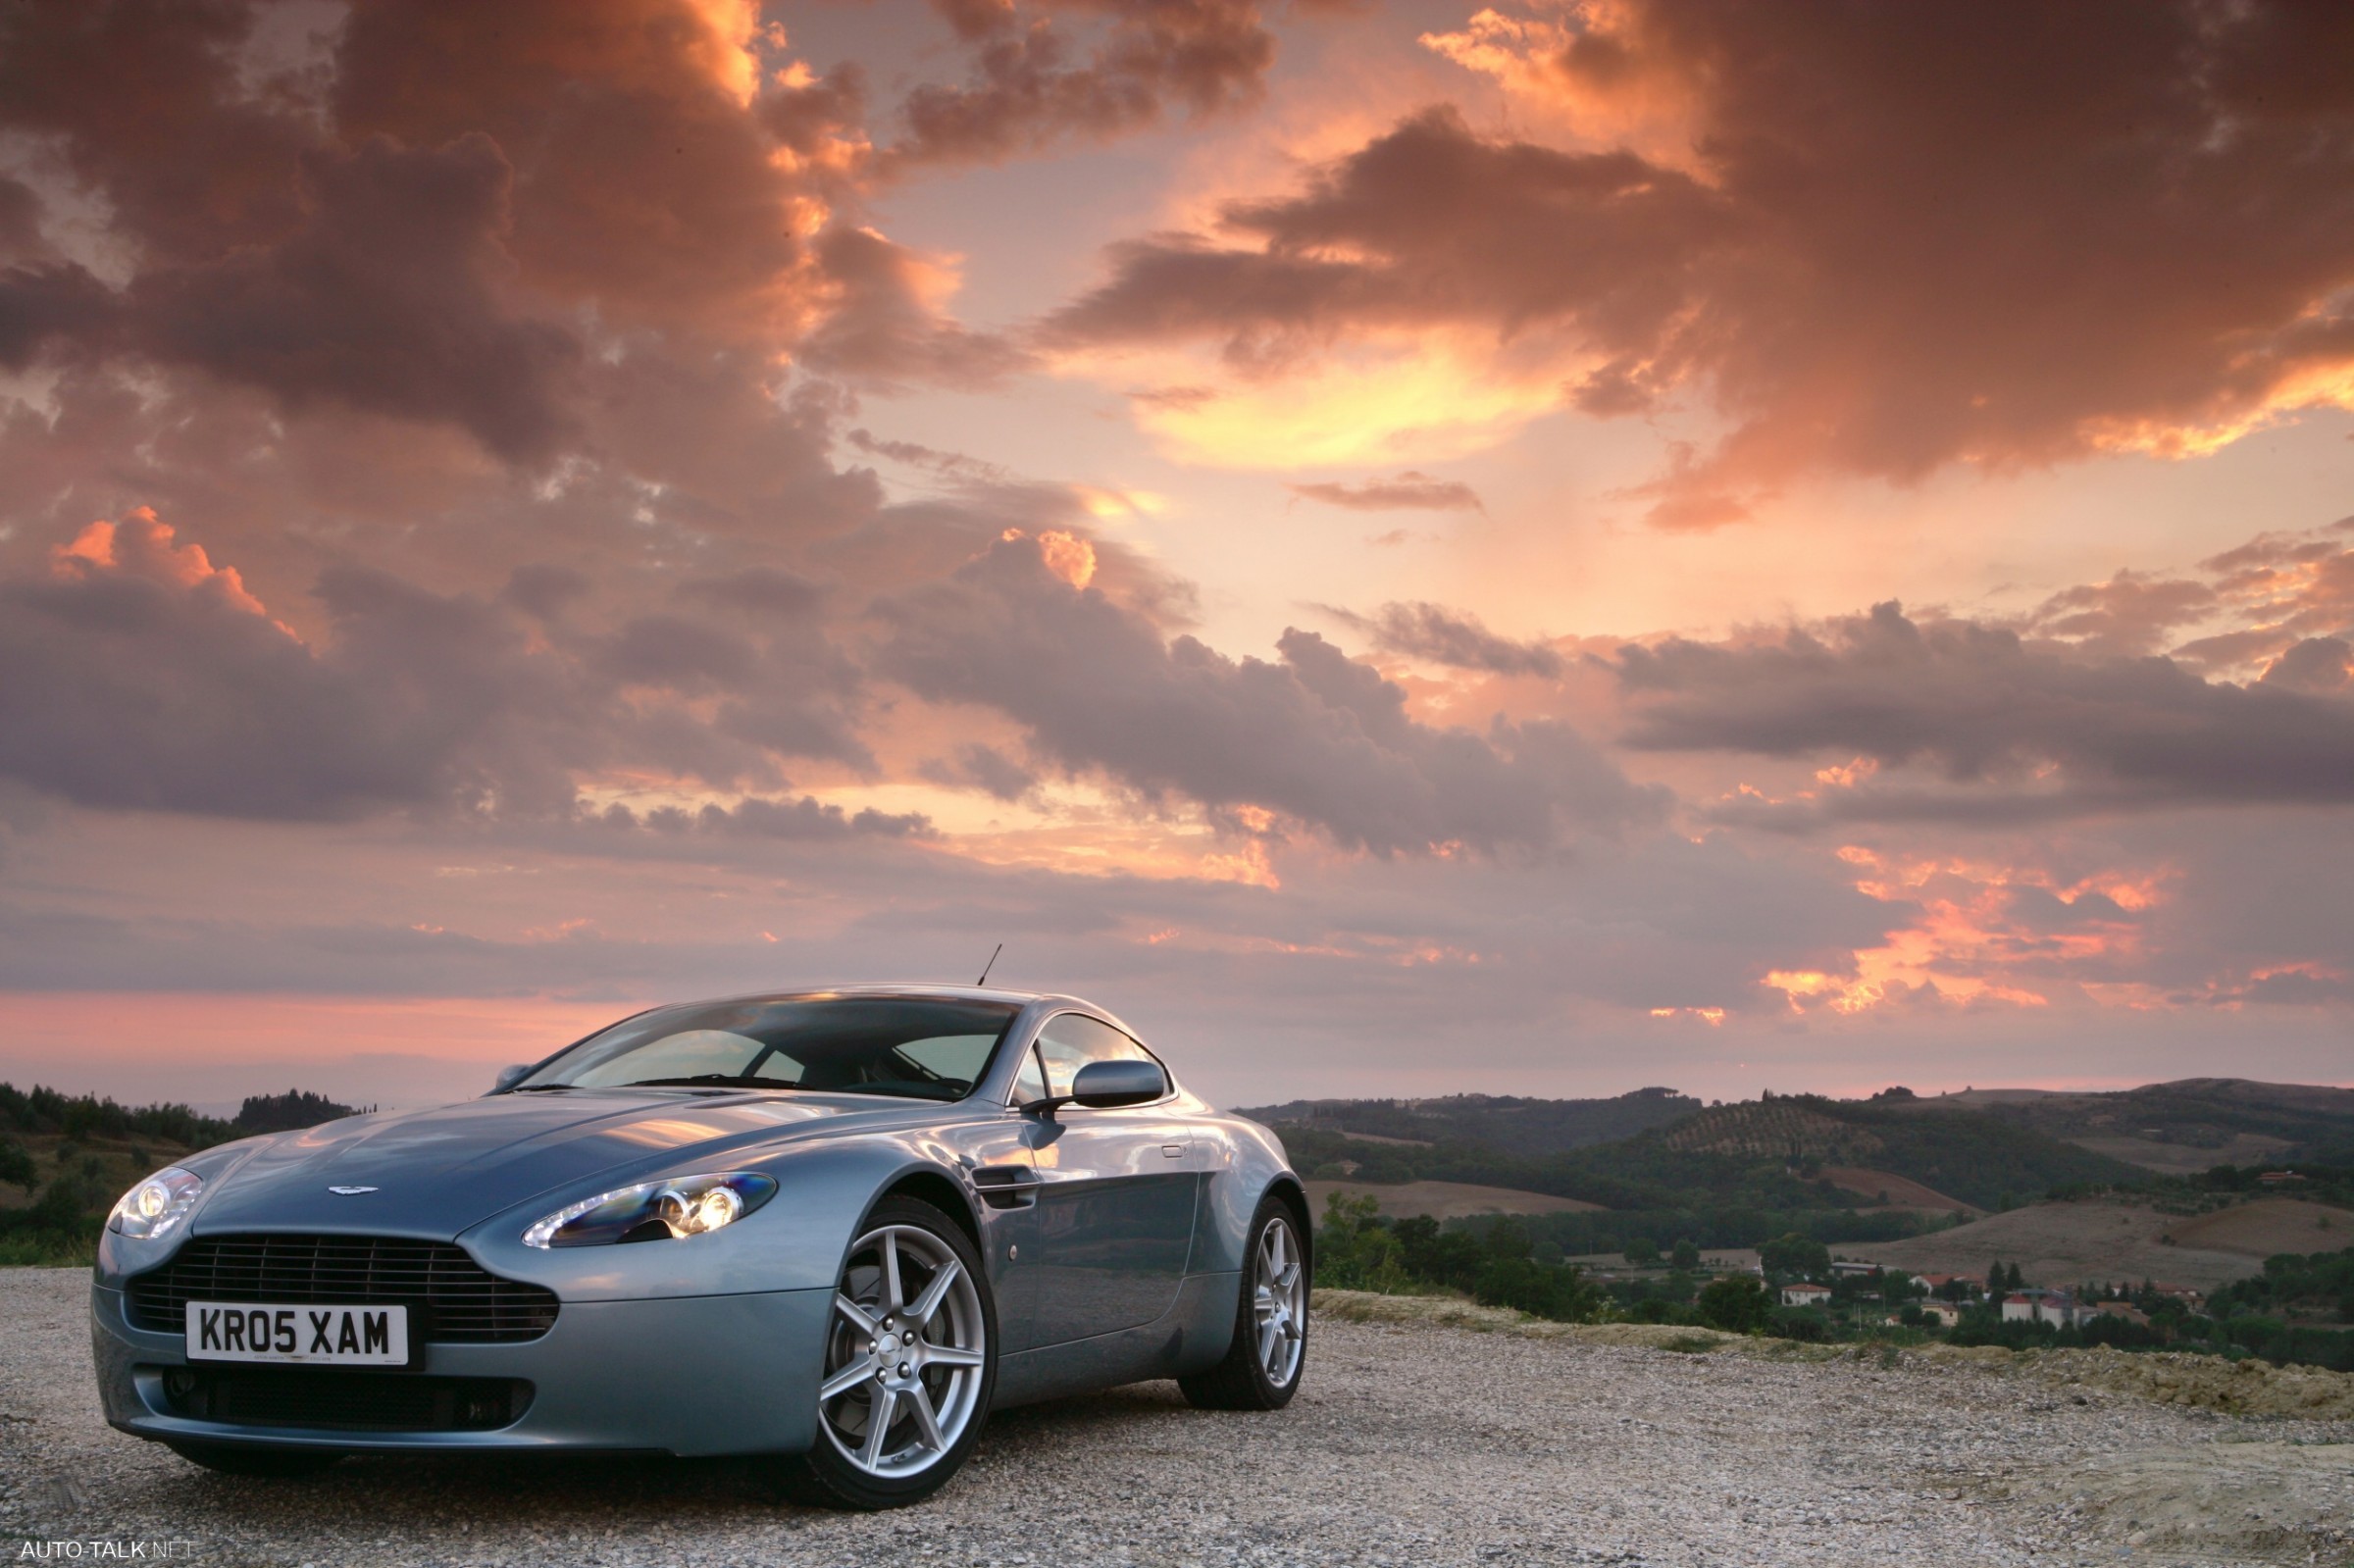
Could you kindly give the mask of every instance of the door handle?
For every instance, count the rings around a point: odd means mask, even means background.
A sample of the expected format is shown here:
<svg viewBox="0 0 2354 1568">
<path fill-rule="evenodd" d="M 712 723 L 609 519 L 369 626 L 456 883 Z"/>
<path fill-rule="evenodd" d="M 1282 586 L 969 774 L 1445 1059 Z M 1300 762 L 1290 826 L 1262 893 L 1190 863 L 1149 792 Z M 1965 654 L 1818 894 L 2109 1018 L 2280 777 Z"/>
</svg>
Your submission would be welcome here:
<svg viewBox="0 0 2354 1568">
<path fill-rule="evenodd" d="M 1180 1143 L 1163 1143 L 1161 1147 L 1161 1153 L 1168 1158 L 1183 1158 L 1188 1150 L 1188 1145 Z"/>
</svg>

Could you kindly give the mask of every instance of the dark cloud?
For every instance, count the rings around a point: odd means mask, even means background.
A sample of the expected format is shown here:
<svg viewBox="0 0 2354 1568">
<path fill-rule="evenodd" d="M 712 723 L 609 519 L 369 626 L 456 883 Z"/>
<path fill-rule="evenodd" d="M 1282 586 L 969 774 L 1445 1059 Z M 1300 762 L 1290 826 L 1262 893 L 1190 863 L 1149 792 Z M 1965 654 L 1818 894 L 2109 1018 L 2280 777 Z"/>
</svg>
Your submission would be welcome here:
<svg viewBox="0 0 2354 1568">
<path fill-rule="evenodd" d="M 908 94 L 899 111 L 905 132 L 885 154 L 893 166 L 996 161 L 1068 137 L 1100 139 L 1157 124 L 1172 105 L 1198 118 L 1257 100 L 1276 48 L 1255 0 L 1110 0 L 1106 3 L 999 4 L 995 0 L 935 0 L 972 58 L 969 77 L 960 84 L 924 84 Z M 1074 25 L 1082 17 L 1097 21 L 1091 29 Z"/>
<path fill-rule="evenodd" d="M 777 337 L 793 329 L 806 308 L 805 248 L 793 226 L 813 201 L 829 203 L 844 193 L 840 180 L 820 160 L 775 158 L 774 131 L 731 90 L 727 45 L 703 11 L 681 0 L 512 0 L 493 7 L 359 0 L 336 47 L 332 114 L 344 138 L 386 135 L 412 146 L 441 146 L 477 131 L 492 137 L 516 167 L 511 246 L 527 284 L 548 296 L 593 304 L 605 321 L 632 327 L 696 330 L 729 340 Z M 854 111 L 853 98 L 796 98 L 802 146 L 838 128 L 811 120 Z"/>
<path fill-rule="evenodd" d="M 259 612 L 233 581 L 205 568 L 193 582 L 123 566 L 84 570 L 72 560 L 57 578 L 0 583 L 0 773 L 84 804 L 249 817 L 333 818 L 402 806 L 440 806 L 493 792 L 524 802 L 571 792 L 533 737 L 507 724 L 529 714 L 560 727 L 571 700 L 498 618 L 478 603 L 427 596 L 365 569 L 344 569 L 321 585 L 339 637 L 335 651 L 324 658 Z"/>
<path fill-rule="evenodd" d="M 275 246 L 238 250 L 213 262 L 142 277 L 133 291 L 144 345 L 155 354 L 268 388 L 293 405 L 329 396 L 365 409 L 421 419 L 449 418 L 505 457 L 536 458 L 549 454 L 567 424 L 565 382 L 580 353 L 572 334 L 556 325 L 518 317 L 502 303 L 508 167 L 496 144 L 477 131 L 436 150 L 407 149 L 374 138 L 348 156 L 317 155 L 306 165 L 313 205 L 298 229 Z"/>
<path fill-rule="evenodd" d="M 806 616 L 751 617 L 742 629 L 662 610 L 626 617 L 607 630 L 556 613 L 594 590 L 579 574 L 523 574 L 498 597 L 435 592 L 373 566 L 338 564 L 320 575 L 312 596 L 322 631 L 307 641 L 276 620 L 233 572 L 143 511 L 85 531 L 43 578 L 0 579 L 0 775 L 84 804 L 270 819 L 340 819 L 392 810 L 530 816 L 570 811 L 579 780 L 615 766 L 730 788 L 778 783 L 777 756 L 820 757 L 866 769 L 874 759 L 857 733 L 859 673 Z M 723 582 L 776 587 L 752 573 Z"/>
<path fill-rule="evenodd" d="M 110 290 L 82 267 L 72 263 L 0 269 L 0 367 L 22 370 L 49 345 L 61 339 L 87 342 L 106 336 L 120 322 L 119 304 Z"/>
<path fill-rule="evenodd" d="M 1391 479 L 1367 481 L 1355 485 L 1342 482 L 1295 483 L 1285 486 L 1297 496 L 1352 510 L 1364 511 L 1407 510 L 1469 511 L 1485 513 L 1484 505 L 1472 487 L 1460 481 L 1441 481 L 1415 471 L 1406 471 Z"/>
<path fill-rule="evenodd" d="M 590 589 L 588 576 L 575 568 L 555 563 L 535 562 L 516 567 L 509 575 L 500 598 L 531 616 L 545 621 L 554 621 Z"/>
<path fill-rule="evenodd" d="M 747 567 L 726 576 L 694 579 L 681 584 L 680 591 L 684 597 L 764 618 L 804 616 L 816 610 L 825 597 L 825 588 L 805 577 L 775 567 Z"/>
<path fill-rule="evenodd" d="M 106 196 L 114 224 L 153 255 L 172 261 L 210 261 L 240 245 L 268 243 L 299 223 L 298 165 L 318 133 L 285 104 L 244 90 L 233 56 L 253 31 L 255 9 L 243 0 L 48 0 L 0 9 L 0 126 L 60 139 L 66 166 L 79 183 Z"/>
<path fill-rule="evenodd" d="M 756 668 L 757 652 L 747 640 L 702 622 L 667 613 L 636 617 L 600 640 L 593 657 L 597 668 L 621 683 L 660 686 L 689 696 L 741 687 Z"/>
<path fill-rule="evenodd" d="M 2207 681 L 2171 659 L 2106 657 L 1965 621 L 1915 621 L 1890 602 L 1864 616 L 1752 641 L 1711 645 L 1681 639 L 1621 649 L 1617 665 L 1630 716 L 1625 741 L 1641 748 L 1870 759 L 1888 769 L 1919 769 L 1935 786 L 1908 784 L 1888 775 L 1783 812 L 1742 805 L 1735 815 L 1766 823 L 1830 818 L 2022 820 L 2091 811 L 2212 804 L 2354 802 L 2354 704 L 2273 685 Z"/>
<path fill-rule="evenodd" d="M 932 280 L 925 262 L 871 229 L 837 228 L 818 237 L 815 254 L 833 290 L 823 322 L 800 342 L 800 354 L 809 365 L 863 384 L 886 387 L 924 383 L 971 389 L 991 386 L 1028 364 L 1028 355 L 1000 337 L 968 329 L 943 316 L 925 296 Z"/>
<path fill-rule="evenodd" d="M 2169 645 L 2179 629 L 2194 626 L 2216 613 L 2223 600 L 2215 587 L 2199 581 L 2121 572 L 2105 583 L 2073 586 L 2050 597 L 2028 617 L 2025 626 L 2040 633 L 2072 640 L 2089 652 L 2133 657 L 2160 651 Z"/>
<path fill-rule="evenodd" d="M 1392 602 L 1367 617 L 1337 609 L 1328 611 L 1355 628 L 1370 634 L 1380 650 L 1457 668 L 1509 676 L 1529 675 L 1556 680 L 1566 670 L 1566 662 L 1558 651 L 1541 642 L 1517 642 L 1490 632 L 1476 617 L 1434 604 Z"/>
<path fill-rule="evenodd" d="M 627 831 L 641 828 L 660 834 L 691 833 L 728 837 L 772 840 L 834 840 L 861 836 L 896 838 L 931 836 L 933 830 L 929 819 L 921 813 L 888 814 L 867 807 L 852 814 L 841 806 L 804 795 L 796 799 L 743 798 L 730 809 L 710 803 L 691 813 L 677 807 L 656 808 L 641 815 L 616 803 L 591 820 L 598 829 Z"/>
<path fill-rule="evenodd" d="M 953 787 L 980 789 L 1001 800 L 1017 800 L 1040 783 L 1037 775 L 997 748 L 983 743 L 968 743 L 957 748 L 952 757 L 929 762 L 920 770 L 926 779 Z"/>
<path fill-rule="evenodd" d="M 2338 692 L 2349 684 L 2350 665 L 2354 665 L 2354 644 L 2343 637 L 2307 637 L 2293 644 L 2267 669 L 2262 679 L 2264 684 L 2316 692 Z"/>
<path fill-rule="evenodd" d="M 1566 394 L 1591 414 L 1637 413 L 1681 386 L 1704 388 L 1736 428 L 1656 490 L 1657 522 L 1702 528 L 1742 516 L 1745 496 L 1820 465 L 1909 481 L 1949 462 L 2042 463 L 2120 443 L 2162 448 L 2184 427 L 2227 427 L 2277 399 L 2321 398 L 2354 356 L 2354 322 L 2342 305 L 2354 273 L 2354 75 L 2316 68 L 2354 49 L 2354 13 L 2282 0 L 2221 8 L 2195 1 L 1975 6 L 1963 15 L 1910 7 L 1783 8 L 1712 0 L 1641 0 L 1593 14 L 1526 66 L 1597 138 L 1623 123 L 1673 121 L 1691 154 L 1575 153 L 1477 134 L 1451 109 L 1428 110 L 1316 172 L 1294 196 L 1228 204 L 1215 233 L 1153 236 L 1114 250 L 1112 278 L 1049 322 L 1049 340 L 1064 344 L 1209 340 L 1240 370 L 1265 372 L 1359 332 L 1444 326 L 1497 334 L 1505 356 L 1544 350 L 1600 364 Z"/>
<path fill-rule="evenodd" d="M 1320 173 L 1298 198 L 1229 204 L 1223 227 L 1247 244 L 1223 248 L 1200 236 L 1166 235 L 1117 248 L 1112 281 L 1050 317 L 1044 333 L 1054 344 L 1217 338 L 1232 365 L 1271 369 L 1354 329 L 1425 326 L 1458 320 L 1526 328 L 1574 319 L 1583 336 L 1614 349 L 1655 342 L 1667 332 L 1694 290 L 1688 275 L 1703 250 L 1729 235 L 1731 220 L 1722 199 L 1696 181 L 1622 153 L 1586 155 L 1482 140 L 1452 108 L 1424 112 Z"/>
<path fill-rule="evenodd" d="M 1077 591 L 1049 570 L 1035 540 L 1003 541 L 943 582 L 912 589 L 879 607 L 892 628 L 879 666 L 929 700 L 993 706 L 1027 727 L 1033 753 L 1072 769 L 1099 770 L 1148 795 L 1178 794 L 1211 807 L 1258 806 L 1311 826 L 1345 845 L 1387 854 L 1459 843 L 1486 850 L 1557 844 L 1588 833 L 1610 835 L 1659 816 L 1662 799 L 1629 782 L 1580 735 L 1555 723 L 1496 724 L 1484 733 L 1427 727 L 1406 715 L 1404 691 L 1309 632 L 1286 632 L 1279 663 L 1231 659 L 1185 635 L 1167 641 L 1152 625 L 1097 591 Z"/>
</svg>

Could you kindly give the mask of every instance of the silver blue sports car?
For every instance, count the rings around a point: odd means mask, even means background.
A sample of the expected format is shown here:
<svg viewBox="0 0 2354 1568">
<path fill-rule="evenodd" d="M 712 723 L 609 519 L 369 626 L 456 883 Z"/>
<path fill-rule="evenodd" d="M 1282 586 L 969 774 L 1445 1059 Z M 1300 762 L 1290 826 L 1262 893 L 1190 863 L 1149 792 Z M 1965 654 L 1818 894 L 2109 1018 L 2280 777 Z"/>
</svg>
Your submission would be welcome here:
<svg viewBox="0 0 2354 1568">
<path fill-rule="evenodd" d="M 1265 1411 L 1288 1403 L 1304 1372 L 1311 1236 L 1304 1191 L 1272 1136 L 1187 1093 L 1130 1029 L 1084 1000 L 992 989 L 895 986 L 756 996 L 660 1008 L 624 1020 L 532 1067 L 509 1068 L 486 1097 L 431 1111 L 362 1116 L 212 1148 L 142 1181 L 110 1215 L 93 1282 L 92 1326 L 100 1391 L 110 1423 L 221 1471 L 297 1475 L 356 1451 L 638 1450 L 689 1455 L 775 1454 L 793 1492 L 835 1506 L 888 1507 L 927 1496 L 959 1468 L 994 1408 L 1145 1379 L 1174 1377 L 1197 1405 Z"/>
</svg>

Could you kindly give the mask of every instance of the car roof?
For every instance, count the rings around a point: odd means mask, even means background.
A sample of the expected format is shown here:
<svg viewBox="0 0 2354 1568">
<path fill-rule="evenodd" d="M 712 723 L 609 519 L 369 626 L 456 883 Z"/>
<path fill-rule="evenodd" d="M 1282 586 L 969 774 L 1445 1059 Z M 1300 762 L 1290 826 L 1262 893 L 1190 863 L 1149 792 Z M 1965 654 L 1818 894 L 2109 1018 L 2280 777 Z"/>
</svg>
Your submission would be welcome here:
<svg viewBox="0 0 2354 1568">
<path fill-rule="evenodd" d="M 1094 1004 L 1066 995 L 1004 988 L 917 982 L 879 982 L 806 986 L 658 1004 L 663 1007 L 714 1005 L 718 1003 L 807 1000 L 859 996 L 903 997 L 920 999 L 996 1001 L 1019 1007 L 1048 1002 L 1066 1004 L 1100 1012 Z"/>
</svg>

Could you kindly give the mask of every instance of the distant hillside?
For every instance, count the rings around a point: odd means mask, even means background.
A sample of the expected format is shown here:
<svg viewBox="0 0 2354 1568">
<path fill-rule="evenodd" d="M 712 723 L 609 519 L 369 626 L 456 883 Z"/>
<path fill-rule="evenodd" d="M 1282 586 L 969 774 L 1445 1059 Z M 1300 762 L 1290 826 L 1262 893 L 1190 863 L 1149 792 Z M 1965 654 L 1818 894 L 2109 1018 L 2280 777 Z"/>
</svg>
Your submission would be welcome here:
<svg viewBox="0 0 2354 1568">
<path fill-rule="evenodd" d="M 1297 1100 L 1278 1105 L 1240 1109 L 1235 1113 L 1270 1126 L 1287 1125 L 1374 1140 L 1392 1139 L 1417 1143 L 1458 1142 L 1480 1145 L 1510 1155 L 1538 1158 L 1567 1150 L 1627 1138 L 1701 1110 L 1704 1102 L 1666 1087 L 1647 1087 L 1612 1098 L 1562 1100 L 1468 1094 L 1415 1100 L 1384 1099 Z"/>
<path fill-rule="evenodd" d="M 2236 1079 L 2205 1078 L 2176 1081 L 2107 1093 L 2067 1093 L 1985 1090 L 1910 1101 L 1914 1109 L 1972 1109 L 2152 1170 L 2188 1174 L 2216 1165 L 2304 1161 L 2333 1165 L 2354 1164 L 2354 1089 L 2323 1086 L 2277 1085 Z"/>
<path fill-rule="evenodd" d="M 1982 1208 L 1996 1208 L 2066 1186 L 2130 1184 L 2146 1180 L 2146 1171 L 2005 1117 L 1979 1112 L 1919 1114 L 1885 1101 L 1836 1101 L 1810 1097 L 1775 1098 L 1740 1108 L 1763 1120 L 1788 1111 L 1811 1115 L 1844 1132 L 1820 1134 L 1826 1152 L 1807 1156 L 1837 1164 L 1864 1164 L 1895 1174 Z"/>
<path fill-rule="evenodd" d="M 2300 1200 L 2267 1198 L 2192 1217 L 2170 1214 L 2145 1202 L 2121 1197 L 2039 1204 L 1905 1240 L 1841 1246 L 1842 1253 L 1926 1272 L 1959 1273 L 1981 1279 L 1995 1262 L 2019 1263 L 2028 1283 L 2064 1288 L 2086 1281 L 2150 1280 L 2207 1290 L 2261 1273 L 2268 1255 L 2317 1252 L 2354 1233 L 2354 1212 Z"/>
</svg>

